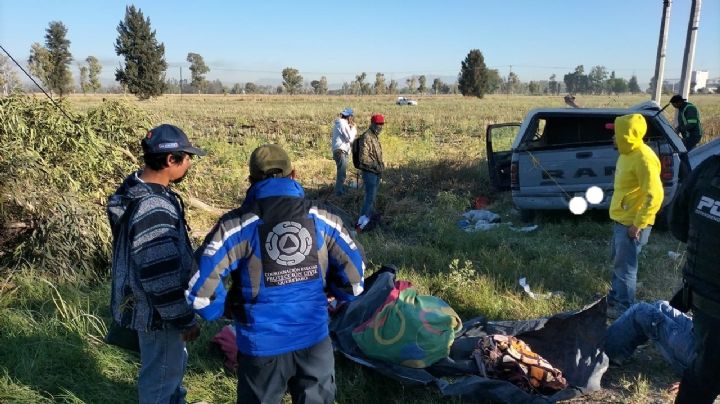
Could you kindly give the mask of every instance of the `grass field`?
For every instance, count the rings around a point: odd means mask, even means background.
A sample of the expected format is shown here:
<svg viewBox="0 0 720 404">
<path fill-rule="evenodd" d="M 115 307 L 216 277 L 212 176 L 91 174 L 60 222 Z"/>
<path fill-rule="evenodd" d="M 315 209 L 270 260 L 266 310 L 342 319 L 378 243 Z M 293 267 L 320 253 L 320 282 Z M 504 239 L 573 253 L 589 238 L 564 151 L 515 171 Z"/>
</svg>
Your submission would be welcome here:
<svg viewBox="0 0 720 404">
<path fill-rule="evenodd" d="M 75 116 L 83 116 L 106 102 L 117 101 L 143 116 L 136 121 L 121 123 L 93 114 L 109 133 L 122 126 L 127 138 L 138 142 L 148 125 L 171 123 L 183 128 L 194 141 L 209 152 L 207 157 L 195 161 L 187 180 L 177 188 L 185 198 L 193 197 L 219 210 L 212 211 L 191 207 L 187 215 L 196 241 L 202 238 L 221 212 L 239 206 L 249 185 L 247 159 L 255 146 L 268 142 L 281 144 L 289 151 L 300 181 L 310 196 L 335 203 L 355 219 L 361 204 L 362 190 L 352 189 L 342 198 L 331 197 L 335 171 L 329 145 L 332 120 L 346 106 L 354 107 L 361 132 L 374 111 L 386 114 L 386 126 L 381 138 L 387 167 L 376 204 L 384 219 L 380 229 L 359 235 L 372 269 L 382 264 L 394 264 L 400 269 L 399 278 L 410 280 L 422 291 L 445 299 L 464 319 L 482 314 L 493 320 L 535 318 L 582 307 L 609 289 L 609 242 L 612 227 L 604 211 L 577 216 L 562 212 L 537 216 L 538 230 L 519 234 L 503 227 L 485 232 L 465 233 L 455 224 L 477 195 L 491 198 L 490 209 L 502 215 L 502 222 L 519 222 L 508 194 L 493 192 L 488 183 L 484 130 L 488 124 L 521 120 L 531 107 L 563 106 L 562 97 L 490 96 L 480 100 L 454 96 L 420 97 L 418 107 L 396 106 L 392 96 L 355 97 L 283 96 L 165 96 L 145 103 L 121 96 L 73 96 L 63 104 Z M 60 249 L 70 258 L 61 268 L 43 265 L 55 257 L 27 258 L 16 238 L 0 236 L 0 381 L 0 403 L 28 402 L 107 403 L 134 402 L 138 357 L 101 343 L 109 320 L 108 229 L 104 221 L 104 200 L 134 165 L 117 148 L 98 157 L 69 156 L 47 164 L 58 169 L 77 158 L 88 160 L 88 168 L 56 178 L 51 170 L 45 185 L 67 190 L 66 198 L 82 198 L 83 206 L 67 213 L 66 228 L 86 216 L 96 221 L 75 231 L 79 244 Z M 588 402 L 665 402 L 671 399 L 664 390 L 677 379 L 652 346 L 643 348 L 626 367 L 609 369 L 602 382 L 605 389 L 581 400 Z M 403 387 L 337 356 L 338 403 L 443 403 L 459 401 L 442 397 L 433 390 Z M 210 345 L 210 339 L 225 323 L 204 323 L 202 338 L 190 344 L 190 361 L 186 379 L 190 400 L 223 403 L 235 401 L 235 379 L 223 369 L 222 358 Z M 684 247 L 665 232 L 654 231 L 641 257 L 638 300 L 670 299 L 680 280 L 681 261 L 668 257 L 668 251 L 684 252 Z M 39 210 L 34 194 L 42 194 L 43 177 L 17 169 L 31 177 L 25 185 L 20 179 L 0 183 L 0 229 L 18 221 L 41 228 L 26 215 Z M 692 98 L 702 113 L 705 141 L 720 134 L 720 96 L 700 96 Z M 577 103 L 586 106 L 626 107 L 647 99 L 645 95 L 578 97 Z M 84 256 L 72 254 L 84 243 L 95 245 L 102 254 L 91 261 L 95 275 L 75 274 Z M 548 299 L 530 300 L 517 285 L 519 277 L 526 277 L 534 292 L 563 292 Z M 42 145 L 46 136 L 58 136 L 50 123 L 34 134 Z M 14 156 L 0 154 L 0 164 L 13 164 Z M 137 144 L 114 144 L 136 153 Z M 104 159 L 125 163 L 105 168 Z M 103 177 L 92 177 L 93 170 L 105 170 Z M 53 160 L 39 152 L 39 157 L 22 157 Z M 40 231 L 20 233 L 30 237 Z"/>
</svg>

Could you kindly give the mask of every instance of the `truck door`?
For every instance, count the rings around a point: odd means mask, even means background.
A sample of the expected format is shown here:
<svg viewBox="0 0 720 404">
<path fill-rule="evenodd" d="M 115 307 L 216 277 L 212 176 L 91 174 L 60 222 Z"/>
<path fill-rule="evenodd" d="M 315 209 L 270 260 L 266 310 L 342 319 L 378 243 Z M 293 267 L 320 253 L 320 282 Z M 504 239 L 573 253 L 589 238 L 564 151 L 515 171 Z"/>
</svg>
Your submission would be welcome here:
<svg viewBox="0 0 720 404">
<path fill-rule="evenodd" d="M 520 123 L 505 123 L 501 124 L 488 125 L 486 132 L 486 147 L 489 177 L 493 187 L 498 190 L 509 190 L 511 187 L 511 172 L 512 144 L 517 136 L 520 127 Z"/>
</svg>

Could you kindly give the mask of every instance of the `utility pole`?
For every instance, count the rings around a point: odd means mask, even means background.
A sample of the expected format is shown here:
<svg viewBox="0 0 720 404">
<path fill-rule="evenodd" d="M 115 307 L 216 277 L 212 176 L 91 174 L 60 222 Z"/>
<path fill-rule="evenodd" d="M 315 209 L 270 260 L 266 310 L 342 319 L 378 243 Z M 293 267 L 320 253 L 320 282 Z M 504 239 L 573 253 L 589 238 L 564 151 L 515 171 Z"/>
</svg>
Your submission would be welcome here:
<svg viewBox="0 0 720 404">
<path fill-rule="evenodd" d="M 653 99 L 656 103 L 660 104 L 664 77 L 664 72 L 665 56 L 667 41 L 671 7 L 671 0 L 663 0 L 663 9 L 660 32 L 657 53 L 655 71 L 655 78 L 656 80 Z"/>
<path fill-rule="evenodd" d="M 690 15 L 686 40 L 685 52 L 683 58 L 683 62 L 681 76 L 680 90 L 682 97 L 687 99 L 690 92 L 690 86 L 691 74 L 694 62 L 695 47 L 697 32 L 699 27 L 700 13 L 702 0 L 692 0 L 691 12 Z"/>
<path fill-rule="evenodd" d="M 180 76 L 179 86 L 180 90 L 180 97 L 182 100 L 182 84 L 183 86 L 182 79 L 182 66 L 179 66 Z"/>
</svg>

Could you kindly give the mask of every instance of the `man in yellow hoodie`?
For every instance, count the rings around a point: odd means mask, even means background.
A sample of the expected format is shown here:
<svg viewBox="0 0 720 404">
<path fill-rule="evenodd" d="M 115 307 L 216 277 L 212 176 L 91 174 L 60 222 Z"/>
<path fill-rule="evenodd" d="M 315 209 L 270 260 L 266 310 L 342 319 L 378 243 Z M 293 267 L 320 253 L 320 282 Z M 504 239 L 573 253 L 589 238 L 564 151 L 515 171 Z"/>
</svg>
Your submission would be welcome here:
<svg viewBox="0 0 720 404">
<path fill-rule="evenodd" d="M 609 214 L 614 223 L 611 245 L 613 264 L 613 272 L 610 291 L 608 295 L 608 317 L 615 318 L 634 303 L 638 266 L 638 256 L 643 246 L 647 243 L 655 217 L 662 204 L 664 192 L 660 177 L 661 165 L 655 152 L 642 141 L 647 129 L 646 119 L 641 114 L 631 114 L 615 118 L 615 143 L 620 154 L 616 164 L 613 193 Z"/>
</svg>

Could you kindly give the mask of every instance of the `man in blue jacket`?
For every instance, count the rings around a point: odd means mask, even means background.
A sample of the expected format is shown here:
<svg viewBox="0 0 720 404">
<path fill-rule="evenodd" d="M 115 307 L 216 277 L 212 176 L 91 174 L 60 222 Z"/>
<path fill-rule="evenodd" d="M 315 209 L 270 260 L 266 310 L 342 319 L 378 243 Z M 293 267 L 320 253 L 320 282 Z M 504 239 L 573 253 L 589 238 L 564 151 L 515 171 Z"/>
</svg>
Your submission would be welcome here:
<svg viewBox="0 0 720 404">
<path fill-rule="evenodd" d="M 363 291 L 364 258 L 359 245 L 354 241 L 340 219 L 305 197 L 303 187 L 296 181 L 289 157 L 279 145 L 266 144 L 254 150 L 249 161 L 251 186 L 241 207 L 225 214 L 207 236 L 197 255 L 199 269 L 190 282 L 187 296 L 197 313 L 210 321 L 230 312 L 235 321 L 238 351 L 238 374 L 237 403 L 279 403 L 288 389 L 294 402 L 333 403 L 335 395 L 333 352 L 328 330 L 327 290 L 340 301 L 352 299 Z M 230 276 L 230 289 L 226 290 L 224 279 Z"/>
</svg>

